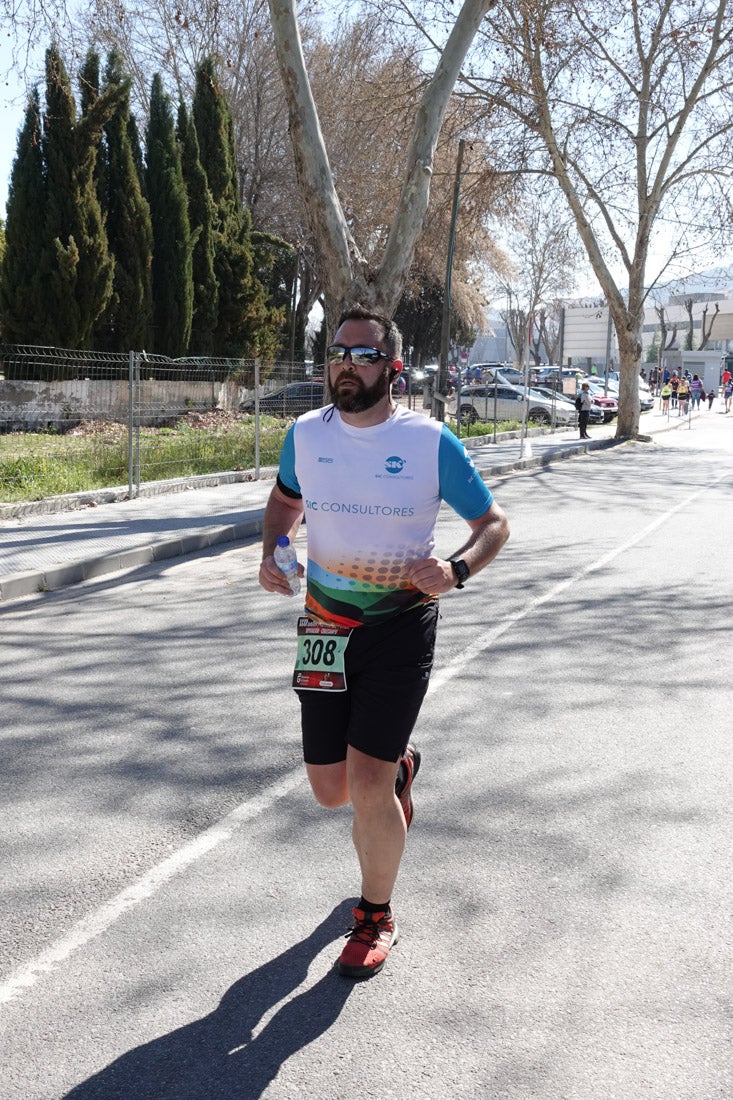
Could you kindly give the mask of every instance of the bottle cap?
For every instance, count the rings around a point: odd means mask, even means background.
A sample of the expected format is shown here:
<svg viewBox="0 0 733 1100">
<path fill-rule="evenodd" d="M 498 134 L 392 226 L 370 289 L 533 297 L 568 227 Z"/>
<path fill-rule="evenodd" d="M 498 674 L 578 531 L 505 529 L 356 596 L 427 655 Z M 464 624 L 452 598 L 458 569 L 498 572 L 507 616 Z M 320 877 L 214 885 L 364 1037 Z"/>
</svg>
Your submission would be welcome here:
<svg viewBox="0 0 733 1100">
<path fill-rule="evenodd" d="M 277 545 L 281 547 L 286 547 L 290 545 L 290 541 L 288 537 L 283 535 L 278 537 L 277 541 Z"/>
</svg>

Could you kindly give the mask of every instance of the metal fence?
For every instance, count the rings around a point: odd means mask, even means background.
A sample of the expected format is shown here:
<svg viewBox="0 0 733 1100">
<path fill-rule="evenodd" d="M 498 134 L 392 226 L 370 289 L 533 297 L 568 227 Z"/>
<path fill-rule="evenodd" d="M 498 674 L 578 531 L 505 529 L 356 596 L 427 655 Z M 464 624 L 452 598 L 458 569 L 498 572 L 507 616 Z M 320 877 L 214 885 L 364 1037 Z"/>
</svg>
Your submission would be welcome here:
<svg viewBox="0 0 733 1100">
<path fill-rule="evenodd" d="M 248 476 L 259 477 L 261 468 L 276 463 L 288 421 L 305 407 L 322 404 L 322 382 L 309 376 L 304 362 L 268 362 L 253 358 L 234 359 L 193 357 L 174 360 L 137 351 L 123 354 L 41 347 L 0 345 L 0 502 L 11 502 L 72 492 L 126 486 L 130 497 L 139 493 L 141 483 L 233 470 L 252 472 Z"/>
</svg>

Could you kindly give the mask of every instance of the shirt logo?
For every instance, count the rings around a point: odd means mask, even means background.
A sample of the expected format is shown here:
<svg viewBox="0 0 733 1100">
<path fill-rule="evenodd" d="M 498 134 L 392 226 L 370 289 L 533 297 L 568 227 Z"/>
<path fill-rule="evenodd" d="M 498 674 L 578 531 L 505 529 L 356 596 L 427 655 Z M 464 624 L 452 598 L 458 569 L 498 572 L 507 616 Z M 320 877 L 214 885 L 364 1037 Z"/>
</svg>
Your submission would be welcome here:
<svg viewBox="0 0 733 1100">
<path fill-rule="evenodd" d="M 385 466 L 387 473 L 392 474 L 397 474 L 401 473 L 405 465 L 405 460 L 398 456 L 391 456 L 386 459 Z"/>
</svg>

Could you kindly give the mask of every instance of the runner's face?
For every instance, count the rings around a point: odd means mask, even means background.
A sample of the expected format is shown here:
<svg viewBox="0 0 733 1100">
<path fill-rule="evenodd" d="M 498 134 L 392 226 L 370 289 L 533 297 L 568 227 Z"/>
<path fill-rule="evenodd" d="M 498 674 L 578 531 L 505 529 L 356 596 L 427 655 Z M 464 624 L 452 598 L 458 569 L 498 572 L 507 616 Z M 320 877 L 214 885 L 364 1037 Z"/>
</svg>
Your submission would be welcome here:
<svg viewBox="0 0 733 1100">
<path fill-rule="evenodd" d="M 390 393 L 389 376 L 392 366 L 391 361 L 381 360 L 375 364 L 364 367 L 355 367 L 348 354 L 343 362 L 330 367 L 330 381 L 334 405 L 340 410 L 351 413 L 363 412 L 373 407 Z M 347 320 L 338 329 L 332 343 L 352 347 L 362 345 L 385 351 L 382 326 L 377 322 L 368 320 Z"/>
</svg>

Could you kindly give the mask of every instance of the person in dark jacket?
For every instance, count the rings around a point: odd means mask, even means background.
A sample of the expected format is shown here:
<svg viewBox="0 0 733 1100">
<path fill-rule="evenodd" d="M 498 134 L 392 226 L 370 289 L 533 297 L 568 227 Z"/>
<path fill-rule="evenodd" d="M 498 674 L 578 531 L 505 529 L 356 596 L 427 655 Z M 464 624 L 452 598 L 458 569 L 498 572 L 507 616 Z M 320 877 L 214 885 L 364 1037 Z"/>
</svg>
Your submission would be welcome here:
<svg viewBox="0 0 733 1100">
<path fill-rule="evenodd" d="M 578 395 L 579 409 L 579 431 L 581 439 L 589 439 L 588 428 L 590 414 L 592 407 L 592 396 L 590 392 L 589 383 L 582 383 L 580 394 Z"/>
</svg>

